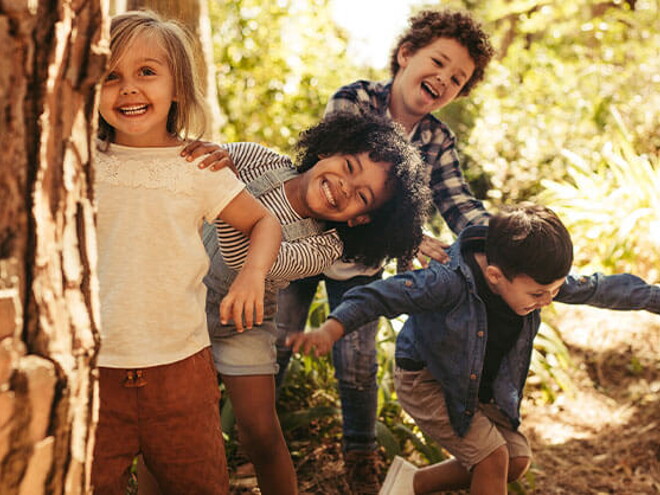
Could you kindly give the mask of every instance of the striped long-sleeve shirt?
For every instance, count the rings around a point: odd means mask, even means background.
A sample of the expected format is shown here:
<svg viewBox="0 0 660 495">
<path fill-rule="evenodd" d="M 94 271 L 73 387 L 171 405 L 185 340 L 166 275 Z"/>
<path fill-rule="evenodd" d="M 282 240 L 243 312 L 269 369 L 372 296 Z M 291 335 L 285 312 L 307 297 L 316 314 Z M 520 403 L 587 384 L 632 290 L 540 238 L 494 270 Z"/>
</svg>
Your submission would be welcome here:
<svg viewBox="0 0 660 495">
<path fill-rule="evenodd" d="M 290 242 L 283 241 L 278 256 L 267 277 L 272 286 L 278 288 L 286 286 L 289 281 L 318 274 L 341 256 L 343 246 L 336 231 L 332 230 Z M 235 165 L 240 179 L 247 184 L 267 171 L 287 167 L 296 169 L 289 157 L 277 153 L 256 143 L 243 142 L 224 145 Z M 239 270 L 245 260 L 250 240 L 242 233 L 218 219 L 216 225 L 220 249 L 225 263 L 231 268 Z M 298 221 L 302 218 L 292 207 L 285 194 L 284 187 L 281 185 L 257 198 L 262 204 L 278 218 L 283 225 Z"/>
</svg>

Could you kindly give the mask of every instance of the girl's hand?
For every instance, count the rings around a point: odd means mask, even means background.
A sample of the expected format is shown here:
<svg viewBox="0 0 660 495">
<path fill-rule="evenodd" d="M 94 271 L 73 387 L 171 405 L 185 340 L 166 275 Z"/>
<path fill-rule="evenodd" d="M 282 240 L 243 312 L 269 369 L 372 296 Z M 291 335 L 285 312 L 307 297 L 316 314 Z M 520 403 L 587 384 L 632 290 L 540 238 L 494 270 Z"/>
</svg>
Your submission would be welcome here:
<svg viewBox="0 0 660 495">
<path fill-rule="evenodd" d="M 286 339 L 286 345 L 292 347 L 293 352 L 302 352 L 306 354 L 310 354 L 313 348 L 316 357 L 330 352 L 334 343 L 344 335 L 344 326 L 338 321 L 333 319 L 329 319 L 317 330 L 305 333 L 297 333 L 290 336 Z"/>
<path fill-rule="evenodd" d="M 223 325 L 228 324 L 229 320 L 233 320 L 237 330 L 240 333 L 247 329 L 252 329 L 254 325 L 261 325 L 263 321 L 264 311 L 264 297 L 265 293 L 264 284 L 264 275 L 257 270 L 252 270 L 243 268 L 239 273 L 220 304 L 220 320 Z"/>
<path fill-rule="evenodd" d="M 187 161 L 192 161 L 204 155 L 209 155 L 197 165 L 201 169 L 210 168 L 211 171 L 216 171 L 228 166 L 237 175 L 237 171 L 233 162 L 227 151 L 215 143 L 202 141 L 194 141 L 186 146 L 181 152 L 181 156 L 186 158 Z"/>
</svg>

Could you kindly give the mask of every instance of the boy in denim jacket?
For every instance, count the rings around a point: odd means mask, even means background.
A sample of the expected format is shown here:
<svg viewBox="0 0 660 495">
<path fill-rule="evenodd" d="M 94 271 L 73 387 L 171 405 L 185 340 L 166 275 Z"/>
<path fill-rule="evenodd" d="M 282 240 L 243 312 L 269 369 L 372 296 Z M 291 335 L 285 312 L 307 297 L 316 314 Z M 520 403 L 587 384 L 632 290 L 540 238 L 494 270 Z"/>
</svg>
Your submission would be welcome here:
<svg viewBox="0 0 660 495">
<path fill-rule="evenodd" d="M 540 326 L 540 309 L 554 301 L 622 310 L 645 310 L 660 314 L 660 286 L 650 285 L 631 274 L 568 276 L 573 259 L 573 249 L 569 233 L 555 214 L 543 206 L 525 204 L 504 210 L 490 219 L 488 226 L 467 227 L 449 251 L 451 260 L 445 265 L 432 261 L 427 269 L 408 272 L 349 291 L 324 325 L 314 332 L 292 336 L 288 340 L 294 351 L 325 353 L 345 334 L 382 315 L 391 319 L 405 312 L 410 315 L 397 339 L 396 352 L 395 386 L 400 403 L 423 431 L 452 454 L 454 458 L 419 470 L 399 457 L 394 460 L 380 494 L 419 494 L 469 487 L 473 494 L 506 494 L 506 484 L 521 477 L 530 466 L 531 452 L 527 439 L 518 429 L 520 422 L 519 409 L 533 349 L 533 340 Z"/>
</svg>

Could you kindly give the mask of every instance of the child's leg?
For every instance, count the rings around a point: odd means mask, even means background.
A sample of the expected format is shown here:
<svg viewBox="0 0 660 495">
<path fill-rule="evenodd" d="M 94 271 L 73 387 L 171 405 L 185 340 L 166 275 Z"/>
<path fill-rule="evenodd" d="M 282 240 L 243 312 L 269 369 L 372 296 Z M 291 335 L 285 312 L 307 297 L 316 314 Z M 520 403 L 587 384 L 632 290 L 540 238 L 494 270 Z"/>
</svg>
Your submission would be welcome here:
<svg viewBox="0 0 660 495">
<path fill-rule="evenodd" d="M 477 489 L 476 482 L 487 481 L 490 479 L 484 474 L 503 461 L 501 447 L 490 456 L 485 459 L 470 472 L 455 458 L 450 459 L 437 464 L 431 465 L 417 470 L 414 481 L 415 494 L 431 493 L 441 490 L 448 490 L 461 489 L 470 486 L 473 490 Z M 518 480 L 528 470 L 530 463 L 530 457 L 516 457 L 508 459 L 507 483 Z M 442 480 L 439 484 L 438 480 Z M 477 491 L 473 493 L 481 493 Z"/>
<path fill-rule="evenodd" d="M 479 408 L 473 417 L 470 428 L 464 437 L 459 437 L 454 431 L 449 420 L 442 388 L 426 369 L 419 371 L 407 371 L 397 368 L 395 375 L 395 383 L 399 401 L 404 408 L 415 420 L 418 426 L 428 435 L 454 455 L 454 459 L 416 471 L 413 483 L 417 494 L 430 493 L 435 491 L 470 488 L 472 494 L 506 494 L 506 482 L 521 475 L 527 467 L 531 453 L 523 435 L 504 426 L 509 423 L 494 405 L 485 409 Z"/>
<path fill-rule="evenodd" d="M 275 383 L 273 375 L 232 376 L 222 375 L 222 380 L 225 385 L 233 406 L 239 431 L 239 440 L 255 467 L 261 493 L 265 495 L 295 495 L 297 491 L 297 481 L 292 461 L 283 436 L 275 408 Z"/>
<path fill-rule="evenodd" d="M 130 467 L 139 450 L 138 415 L 137 395 L 134 388 L 125 388 L 126 370 L 110 368 L 99 368 L 99 390 L 100 396 L 99 421 L 97 425 L 92 468 L 92 482 L 94 493 L 98 495 L 121 495 L 125 493 L 128 483 Z"/>
<path fill-rule="evenodd" d="M 155 477 L 163 494 L 193 493 L 203 495 L 228 494 L 228 476 L 218 408 L 219 392 L 216 375 L 208 348 L 184 360 L 167 365 L 144 369 L 142 374 L 145 384 L 137 390 L 140 395 L 140 433 L 142 451 L 146 465 Z"/>
<path fill-rule="evenodd" d="M 238 334 L 224 335 L 223 328 L 213 327 L 210 331 L 215 363 L 231 400 L 235 415 L 239 432 L 239 440 L 254 465 L 262 495 L 280 494 L 285 495 L 295 495 L 297 491 L 297 481 L 292 461 L 281 430 L 275 407 L 275 382 L 274 377 L 277 370 L 276 357 L 276 331 L 273 319 L 267 316 L 262 325 Z"/>
</svg>

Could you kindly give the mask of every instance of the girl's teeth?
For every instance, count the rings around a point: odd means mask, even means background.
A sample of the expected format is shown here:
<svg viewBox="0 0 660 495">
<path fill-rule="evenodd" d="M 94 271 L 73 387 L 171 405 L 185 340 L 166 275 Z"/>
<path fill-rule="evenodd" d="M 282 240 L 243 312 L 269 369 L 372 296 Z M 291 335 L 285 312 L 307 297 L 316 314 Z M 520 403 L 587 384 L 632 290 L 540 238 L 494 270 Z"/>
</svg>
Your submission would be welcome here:
<svg viewBox="0 0 660 495">
<path fill-rule="evenodd" d="M 336 206 L 336 202 L 333 196 L 327 183 L 325 181 L 322 185 L 322 188 L 327 200 L 332 206 Z"/>
<path fill-rule="evenodd" d="M 145 112 L 147 108 L 147 105 L 140 105 L 138 106 L 124 107 L 120 109 L 120 112 L 126 115 L 137 115 Z"/>
</svg>

